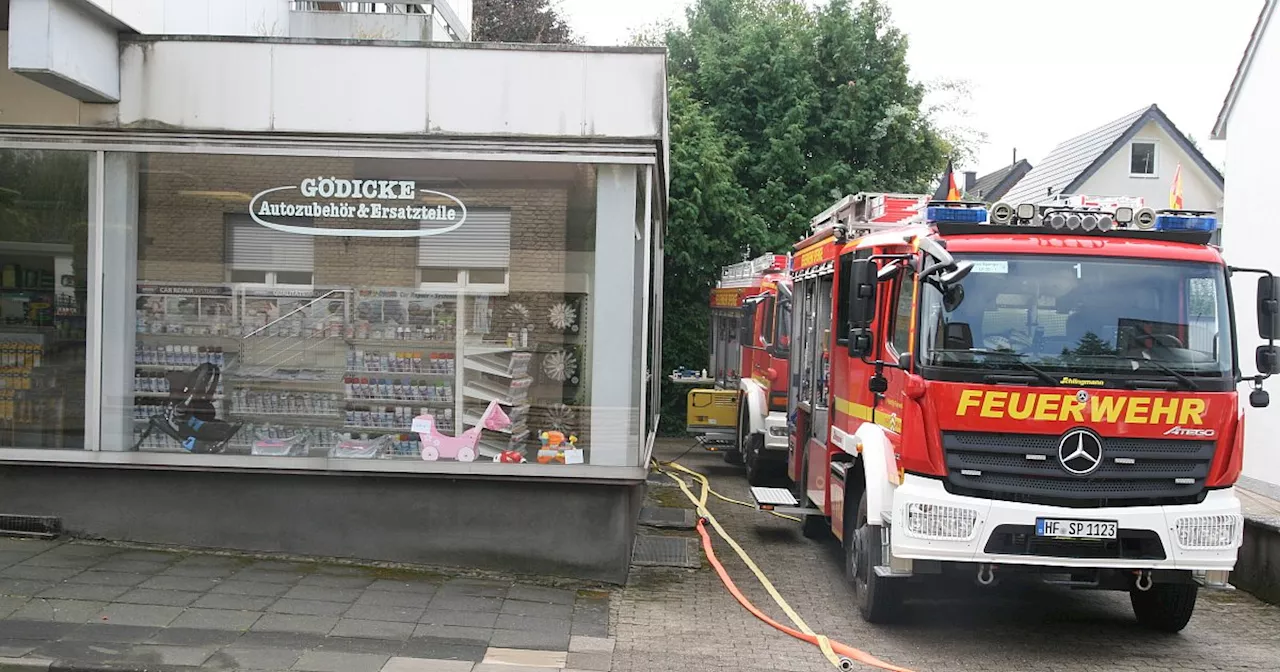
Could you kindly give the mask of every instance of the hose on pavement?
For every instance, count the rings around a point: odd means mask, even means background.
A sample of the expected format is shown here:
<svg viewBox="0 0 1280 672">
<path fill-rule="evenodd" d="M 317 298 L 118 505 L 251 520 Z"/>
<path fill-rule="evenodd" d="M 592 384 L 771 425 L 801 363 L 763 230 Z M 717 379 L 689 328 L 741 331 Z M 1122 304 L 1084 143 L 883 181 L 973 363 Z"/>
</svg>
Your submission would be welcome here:
<svg viewBox="0 0 1280 672">
<path fill-rule="evenodd" d="M 714 493 L 706 476 L 674 462 L 660 463 L 654 460 L 657 470 L 672 479 L 695 506 L 699 517 L 697 528 L 704 552 L 726 588 L 745 609 L 770 626 L 793 637 L 817 646 L 831 665 L 846 671 L 853 669 L 853 661 L 892 672 L 912 672 L 907 669 L 890 664 L 858 649 L 830 639 L 824 635 L 815 633 L 791 607 L 746 552 L 723 528 L 706 506 L 709 493 L 729 502 L 746 506 L 750 505 Z M 708 522 L 725 542 L 729 544 L 796 627 L 792 628 L 778 622 L 762 612 L 741 593 L 716 556 L 706 525 Z M 695 495 L 685 480 L 667 470 L 663 466 L 688 474 L 701 485 L 701 496 Z"/>
</svg>

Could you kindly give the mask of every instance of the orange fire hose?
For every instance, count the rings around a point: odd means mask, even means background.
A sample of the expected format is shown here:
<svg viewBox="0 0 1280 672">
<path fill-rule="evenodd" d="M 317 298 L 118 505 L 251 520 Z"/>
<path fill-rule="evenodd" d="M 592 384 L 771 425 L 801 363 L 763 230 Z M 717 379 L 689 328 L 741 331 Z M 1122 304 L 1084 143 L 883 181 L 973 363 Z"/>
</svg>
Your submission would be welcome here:
<svg viewBox="0 0 1280 672">
<path fill-rule="evenodd" d="M 706 529 L 704 518 L 699 518 L 696 528 L 701 538 L 703 549 L 710 563 L 728 590 L 742 606 L 755 616 L 769 625 L 786 634 L 816 646 L 820 646 L 817 636 L 809 635 L 779 623 L 759 610 L 741 593 L 716 556 L 710 537 Z M 834 640 L 829 640 L 831 649 L 841 656 L 877 668 L 894 672 L 912 672 L 911 670 L 890 664 L 867 653 Z M 852 669 L 846 667 L 842 665 L 842 669 Z"/>
</svg>

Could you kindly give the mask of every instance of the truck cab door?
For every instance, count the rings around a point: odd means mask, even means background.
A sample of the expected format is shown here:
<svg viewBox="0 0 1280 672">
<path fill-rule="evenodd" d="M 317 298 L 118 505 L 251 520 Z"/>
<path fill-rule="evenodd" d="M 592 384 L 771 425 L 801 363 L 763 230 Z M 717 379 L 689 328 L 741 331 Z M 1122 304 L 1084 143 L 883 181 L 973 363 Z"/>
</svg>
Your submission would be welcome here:
<svg viewBox="0 0 1280 672">
<path fill-rule="evenodd" d="M 886 364 L 883 370 L 887 389 L 875 399 L 875 422 L 885 430 L 896 447 L 900 438 L 905 407 L 905 383 L 915 348 L 915 309 L 917 298 L 917 288 L 916 277 L 911 264 L 904 261 L 898 261 L 900 268 L 894 277 L 882 286 L 879 323 L 884 326 L 876 334 L 882 359 Z M 889 253 L 903 253 L 907 249 L 884 250 Z"/>
</svg>

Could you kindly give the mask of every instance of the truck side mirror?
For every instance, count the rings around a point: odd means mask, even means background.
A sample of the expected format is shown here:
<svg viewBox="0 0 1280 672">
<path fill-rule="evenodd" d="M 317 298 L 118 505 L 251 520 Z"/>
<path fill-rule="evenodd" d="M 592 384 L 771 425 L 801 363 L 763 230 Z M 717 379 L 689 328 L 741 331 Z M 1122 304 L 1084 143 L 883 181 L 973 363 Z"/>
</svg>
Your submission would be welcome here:
<svg viewBox="0 0 1280 672">
<path fill-rule="evenodd" d="M 1259 373 L 1266 376 L 1272 375 L 1280 373 L 1280 346 L 1268 345 L 1257 346 L 1255 357 L 1255 364 Z"/>
<path fill-rule="evenodd" d="M 738 326 L 738 338 L 739 346 L 744 347 L 752 347 L 756 345 L 752 341 L 754 329 L 755 308 L 756 304 L 753 302 L 747 302 L 742 306 Z"/>
<path fill-rule="evenodd" d="M 874 319 L 876 304 L 878 277 L 878 269 L 874 261 L 869 259 L 852 260 L 849 269 L 850 277 L 848 281 L 849 290 L 847 311 L 849 332 L 848 349 L 850 357 L 863 357 L 871 351 L 873 341 L 870 327 Z"/>
<path fill-rule="evenodd" d="M 1280 336 L 1280 277 L 1267 275 L 1258 279 L 1257 294 L 1257 317 L 1259 338 L 1269 340 L 1274 340 Z"/>
</svg>

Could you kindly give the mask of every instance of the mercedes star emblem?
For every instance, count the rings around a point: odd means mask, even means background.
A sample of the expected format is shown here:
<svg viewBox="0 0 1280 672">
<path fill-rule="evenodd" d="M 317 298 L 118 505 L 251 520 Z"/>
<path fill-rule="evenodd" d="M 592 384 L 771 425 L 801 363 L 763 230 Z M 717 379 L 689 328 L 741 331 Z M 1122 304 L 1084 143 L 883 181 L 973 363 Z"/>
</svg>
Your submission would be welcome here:
<svg viewBox="0 0 1280 672">
<path fill-rule="evenodd" d="M 1058 447 L 1058 459 L 1064 469 L 1075 475 L 1086 475 L 1096 470 L 1102 464 L 1102 447 L 1100 439 L 1093 432 L 1083 429 L 1076 429 L 1068 432 L 1062 437 Z"/>
</svg>

